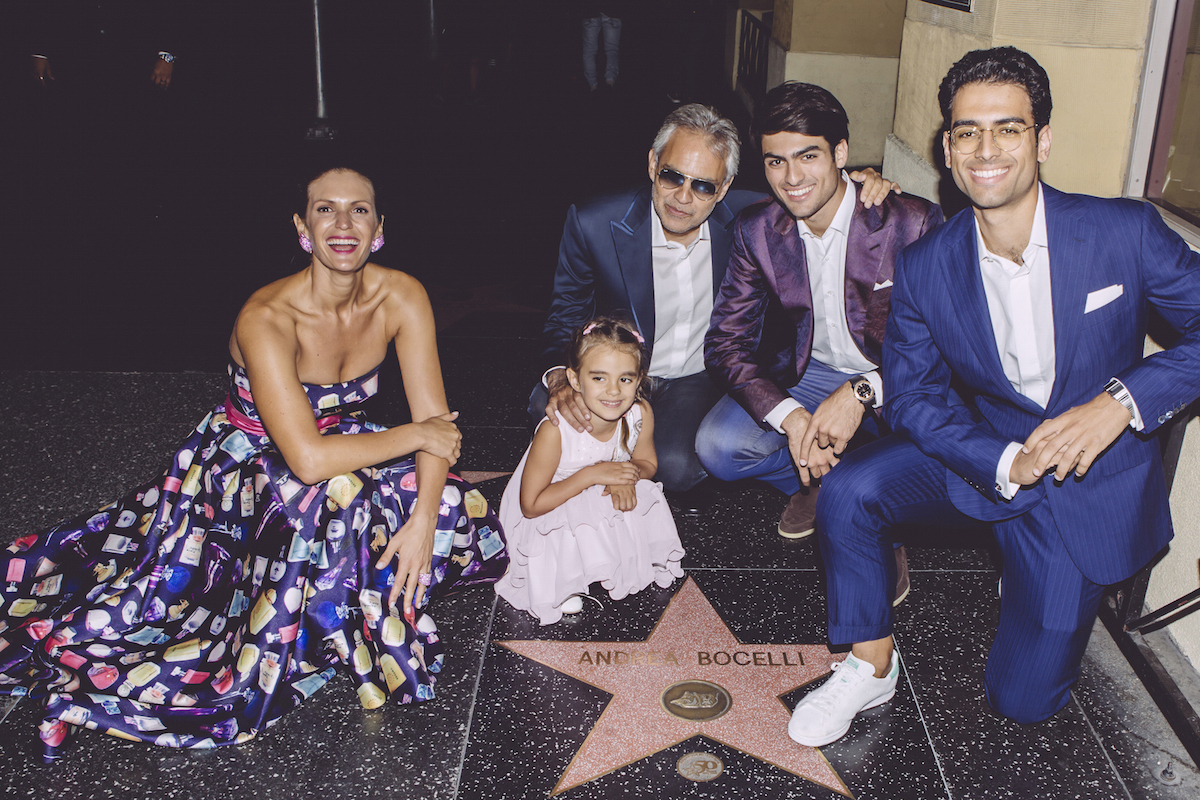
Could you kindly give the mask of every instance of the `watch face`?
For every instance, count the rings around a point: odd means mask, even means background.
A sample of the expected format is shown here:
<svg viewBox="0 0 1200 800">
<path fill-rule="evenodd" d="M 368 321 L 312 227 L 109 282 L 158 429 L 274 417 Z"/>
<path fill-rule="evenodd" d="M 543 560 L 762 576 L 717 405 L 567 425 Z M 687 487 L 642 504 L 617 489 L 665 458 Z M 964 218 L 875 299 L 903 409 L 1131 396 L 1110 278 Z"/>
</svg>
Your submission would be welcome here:
<svg viewBox="0 0 1200 800">
<path fill-rule="evenodd" d="M 874 392 L 873 388 L 869 382 L 865 380 L 861 380 L 854 384 L 854 391 L 858 399 L 863 402 L 872 402 L 874 399 Z"/>
</svg>

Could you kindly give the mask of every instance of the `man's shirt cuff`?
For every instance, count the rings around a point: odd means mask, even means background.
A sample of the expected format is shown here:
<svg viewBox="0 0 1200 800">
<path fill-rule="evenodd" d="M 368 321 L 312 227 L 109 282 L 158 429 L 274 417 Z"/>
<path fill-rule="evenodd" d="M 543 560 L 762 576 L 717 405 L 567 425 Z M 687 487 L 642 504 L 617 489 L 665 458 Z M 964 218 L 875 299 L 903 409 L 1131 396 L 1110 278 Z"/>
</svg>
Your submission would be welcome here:
<svg viewBox="0 0 1200 800">
<path fill-rule="evenodd" d="M 557 370 L 564 370 L 567 368 L 564 366 L 553 366 L 544 372 L 542 377 L 541 382 L 544 388 L 549 389 L 548 384 L 548 375 Z"/>
<path fill-rule="evenodd" d="M 882 379 L 879 370 L 874 370 L 862 374 L 861 377 L 865 378 L 873 388 L 875 396 L 875 400 L 871 407 L 878 409 L 883 405 L 883 388 Z"/>
<path fill-rule="evenodd" d="M 1020 489 L 1022 485 L 1010 482 L 1011 467 L 1022 447 L 1020 442 L 1011 442 L 1002 453 L 997 467 L 995 485 L 997 492 L 1007 500 L 1011 500 Z"/>
<path fill-rule="evenodd" d="M 1136 402 L 1123 383 L 1118 378 L 1112 378 L 1110 383 L 1116 391 L 1110 391 L 1109 393 L 1128 410 L 1131 415 L 1130 427 L 1137 431 L 1142 431 L 1144 428 L 1144 423 Z"/>
<path fill-rule="evenodd" d="M 782 427 L 782 423 L 793 410 L 804 407 L 798 401 L 793 398 L 789 397 L 783 400 L 770 412 L 765 416 L 764 421 L 779 433 L 786 435 Z"/>
</svg>

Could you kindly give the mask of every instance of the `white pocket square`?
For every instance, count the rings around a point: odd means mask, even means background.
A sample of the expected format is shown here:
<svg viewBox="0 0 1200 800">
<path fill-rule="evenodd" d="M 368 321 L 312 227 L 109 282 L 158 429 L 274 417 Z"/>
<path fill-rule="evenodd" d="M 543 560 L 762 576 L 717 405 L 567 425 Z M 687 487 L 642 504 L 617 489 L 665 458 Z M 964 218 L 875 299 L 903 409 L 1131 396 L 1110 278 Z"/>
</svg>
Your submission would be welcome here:
<svg viewBox="0 0 1200 800">
<path fill-rule="evenodd" d="M 1116 284 L 1091 292 L 1087 295 L 1084 314 L 1086 314 L 1098 309 L 1114 301 L 1123 294 L 1123 284 Z"/>
<path fill-rule="evenodd" d="M 884 281 L 884 282 L 875 284 L 873 291 L 879 291 L 893 286 L 893 282 L 890 278 Z"/>
</svg>

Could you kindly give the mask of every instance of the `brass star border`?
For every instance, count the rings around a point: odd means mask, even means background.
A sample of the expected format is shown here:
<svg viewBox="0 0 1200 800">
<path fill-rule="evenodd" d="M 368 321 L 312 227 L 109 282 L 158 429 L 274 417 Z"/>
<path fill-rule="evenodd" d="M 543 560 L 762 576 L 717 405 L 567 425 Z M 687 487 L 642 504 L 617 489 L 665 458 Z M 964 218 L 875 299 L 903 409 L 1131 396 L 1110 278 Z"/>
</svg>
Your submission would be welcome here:
<svg viewBox="0 0 1200 800">
<path fill-rule="evenodd" d="M 777 644 L 743 644 L 738 640 L 692 578 L 688 577 L 666 608 L 647 640 L 636 642 L 513 640 L 495 642 L 507 649 L 612 694 L 611 699 L 550 794 L 561 793 L 701 734 L 837 793 L 853 796 L 819 750 L 794 743 L 786 734 L 790 711 L 780 697 L 829 673 L 832 664 L 844 658 L 819 645 Z M 728 711 L 712 718 L 686 719 L 669 711 L 662 698 L 667 689 L 686 681 L 702 681 L 722 687 L 730 697 Z"/>
</svg>

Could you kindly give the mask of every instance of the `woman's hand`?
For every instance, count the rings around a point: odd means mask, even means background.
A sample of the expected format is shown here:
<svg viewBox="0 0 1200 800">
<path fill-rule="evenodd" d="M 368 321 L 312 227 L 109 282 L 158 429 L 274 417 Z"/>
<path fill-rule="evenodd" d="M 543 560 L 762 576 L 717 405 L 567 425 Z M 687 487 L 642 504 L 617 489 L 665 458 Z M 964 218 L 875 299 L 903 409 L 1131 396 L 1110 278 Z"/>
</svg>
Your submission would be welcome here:
<svg viewBox="0 0 1200 800">
<path fill-rule="evenodd" d="M 427 517 L 414 515 L 392 536 L 386 548 L 376 564 L 377 569 L 384 569 L 394 557 L 396 563 L 394 584 L 389 597 L 389 606 L 395 606 L 402 591 L 407 601 L 403 613 L 411 624 L 416 611 L 422 603 L 427 587 L 419 583 L 418 576 L 423 573 L 430 574 L 436 517 Z"/>
<path fill-rule="evenodd" d="M 588 475 L 589 480 L 593 481 L 593 485 L 603 485 L 609 487 L 616 485 L 625 485 L 632 486 L 639 480 L 640 476 L 638 468 L 630 462 L 599 462 L 584 469 L 589 470 Z"/>
<path fill-rule="evenodd" d="M 458 412 L 450 412 L 438 416 L 432 417 L 416 424 L 420 429 L 422 437 L 422 445 L 419 449 L 438 458 L 445 459 L 451 467 L 455 464 L 460 454 L 461 438 L 461 433 L 454 423 L 458 416 Z"/>
<path fill-rule="evenodd" d="M 637 504 L 636 489 L 634 485 L 608 485 L 601 494 L 611 496 L 614 508 L 619 511 L 633 511 Z"/>
</svg>

